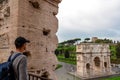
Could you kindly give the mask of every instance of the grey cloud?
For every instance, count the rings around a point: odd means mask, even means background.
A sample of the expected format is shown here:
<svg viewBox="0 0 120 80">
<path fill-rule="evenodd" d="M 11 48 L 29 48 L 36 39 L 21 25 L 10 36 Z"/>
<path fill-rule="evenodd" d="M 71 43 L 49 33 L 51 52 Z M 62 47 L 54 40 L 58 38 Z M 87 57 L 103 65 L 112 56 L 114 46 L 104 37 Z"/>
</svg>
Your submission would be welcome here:
<svg viewBox="0 0 120 80">
<path fill-rule="evenodd" d="M 94 6 L 88 4 L 88 7 L 85 3 L 83 6 L 77 7 L 75 8 L 79 8 L 78 9 L 74 11 L 75 10 L 66 10 L 66 14 L 64 8 L 62 13 L 62 11 L 62 9 L 60 10 L 61 12 L 59 15 L 58 13 L 59 23 L 59 29 L 57 34 L 59 38 L 62 38 L 60 39 L 64 40 L 76 37 L 90 37 L 94 36 L 103 37 L 114 37 L 112 38 L 119 37 L 120 35 L 120 21 L 119 23 L 120 19 L 120 4 L 119 6 L 120 0 L 92 0 L 90 1 L 95 1 L 97 4 L 98 5 L 94 4 L 95 6 L 95 9 Z M 85 7 L 85 9 L 89 9 L 87 10 L 81 9 Z M 82 2 L 82 0 L 77 1 L 80 2 Z M 86 0 L 87 3 L 88 0 Z M 80 6 L 77 4 L 76 4 L 76 5 Z M 67 4 L 66 5 L 68 8 Z M 91 2 L 90 4 L 92 4 Z M 90 10 L 89 8 L 90 6 Z"/>
</svg>

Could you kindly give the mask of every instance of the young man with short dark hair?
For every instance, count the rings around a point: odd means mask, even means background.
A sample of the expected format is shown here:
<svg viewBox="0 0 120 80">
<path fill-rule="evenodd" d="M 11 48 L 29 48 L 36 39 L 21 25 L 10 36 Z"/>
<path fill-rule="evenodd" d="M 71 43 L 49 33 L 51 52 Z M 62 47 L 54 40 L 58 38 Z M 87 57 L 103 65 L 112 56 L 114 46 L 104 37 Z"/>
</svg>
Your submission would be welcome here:
<svg viewBox="0 0 120 80">
<path fill-rule="evenodd" d="M 25 55 L 22 55 L 24 54 L 22 53 L 26 51 L 26 47 L 27 43 L 29 43 L 31 42 L 23 37 L 17 37 L 14 43 L 16 48 L 16 51 L 13 53 L 11 58 L 15 56 L 16 54 L 21 53 L 21 55 L 16 58 L 13 62 L 13 66 L 16 78 L 16 80 L 28 80 L 27 73 L 27 59 Z"/>
</svg>

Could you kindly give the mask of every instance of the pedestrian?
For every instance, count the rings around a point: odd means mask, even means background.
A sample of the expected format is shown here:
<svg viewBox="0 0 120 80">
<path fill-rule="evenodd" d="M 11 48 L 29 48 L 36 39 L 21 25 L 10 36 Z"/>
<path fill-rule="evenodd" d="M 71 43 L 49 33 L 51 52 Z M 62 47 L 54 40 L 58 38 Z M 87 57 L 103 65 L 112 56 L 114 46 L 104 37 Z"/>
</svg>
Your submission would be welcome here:
<svg viewBox="0 0 120 80">
<path fill-rule="evenodd" d="M 26 51 L 26 47 L 27 43 L 31 42 L 23 37 L 17 37 L 14 43 L 16 48 L 16 49 L 12 55 L 11 58 L 15 56 L 16 54 L 20 53 L 21 55 L 16 58 L 13 62 L 13 66 L 15 77 L 16 75 L 16 80 L 28 80 L 27 71 L 27 59 L 25 55 L 22 54 Z"/>
</svg>

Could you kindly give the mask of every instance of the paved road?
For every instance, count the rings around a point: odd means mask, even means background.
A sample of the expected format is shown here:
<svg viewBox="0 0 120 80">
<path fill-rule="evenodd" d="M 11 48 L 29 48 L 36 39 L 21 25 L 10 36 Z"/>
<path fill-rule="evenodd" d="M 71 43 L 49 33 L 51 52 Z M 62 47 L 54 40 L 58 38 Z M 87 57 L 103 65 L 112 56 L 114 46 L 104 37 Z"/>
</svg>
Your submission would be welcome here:
<svg viewBox="0 0 120 80">
<path fill-rule="evenodd" d="M 68 64 L 63 62 L 59 62 L 59 64 L 63 65 L 63 67 L 55 71 L 57 75 L 58 79 L 59 80 L 81 80 L 79 79 L 78 79 L 75 77 L 69 74 L 68 73 L 68 72 L 72 72 L 76 71 L 76 66 L 74 65 Z"/>
</svg>

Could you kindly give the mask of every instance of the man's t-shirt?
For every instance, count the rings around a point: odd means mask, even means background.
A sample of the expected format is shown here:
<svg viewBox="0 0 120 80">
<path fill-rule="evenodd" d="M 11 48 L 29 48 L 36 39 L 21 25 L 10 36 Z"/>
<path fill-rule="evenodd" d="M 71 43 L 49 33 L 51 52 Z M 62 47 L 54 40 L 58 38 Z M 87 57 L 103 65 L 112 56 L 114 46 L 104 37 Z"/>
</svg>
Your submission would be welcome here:
<svg viewBox="0 0 120 80">
<path fill-rule="evenodd" d="M 16 80 L 28 80 L 27 71 L 27 59 L 25 55 L 22 54 L 16 58 L 13 62 L 13 66 L 16 78 Z M 16 54 L 18 53 L 13 53 L 12 57 L 11 58 L 15 56 L 15 54 Z M 18 69 L 17 70 L 17 68 L 18 68 Z M 19 71 L 18 72 L 18 70 L 19 70 Z"/>
</svg>

